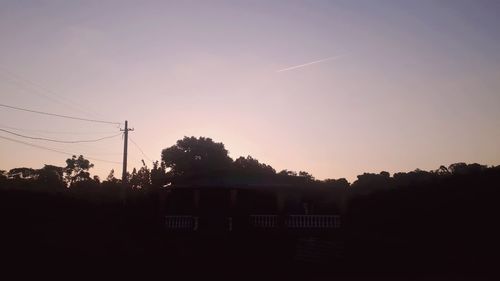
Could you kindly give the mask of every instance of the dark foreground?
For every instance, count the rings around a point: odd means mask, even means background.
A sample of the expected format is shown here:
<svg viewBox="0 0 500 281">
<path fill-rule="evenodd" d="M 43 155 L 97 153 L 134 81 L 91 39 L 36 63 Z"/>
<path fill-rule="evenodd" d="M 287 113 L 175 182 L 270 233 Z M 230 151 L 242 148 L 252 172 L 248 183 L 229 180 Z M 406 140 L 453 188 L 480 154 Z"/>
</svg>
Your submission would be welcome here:
<svg viewBox="0 0 500 281">
<path fill-rule="evenodd" d="M 52 273 L 59 273 L 69 277 L 100 274 L 129 277 L 134 276 L 158 275 L 163 276 L 206 277 L 210 274 L 224 275 L 233 279 L 254 276 L 260 279 L 302 277 L 307 280 L 312 276 L 321 275 L 341 278 L 345 280 L 364 280 L 378 275 L 390 280 L 461 280 L 482 279 L 498 275 L 497 262 L 498 258 L 497 203 L 495 196 L 482 197 L 482 209 L 459 213 L 451 201 L 438 213 L 433 206 L 427 205 L 414 211 L 410 205 L 386 216 L 375 211 L 362 215 L 363 209 L 345 215 L 345 222 L 340 230 L 332 233 L 292 232 L 261 232 L 255 231 L 214 233 L 188 232 L 184 233 L 165 231 L 162 218 L 155 206 L 141 199 L 132 200 L 125 206 L 118 202 L 94 202 L 63 193 L 51 193 L 5 190 L 0 195 L 1 255 L 4 270 L 14 270 L 18 275 Z"/>
</svg>

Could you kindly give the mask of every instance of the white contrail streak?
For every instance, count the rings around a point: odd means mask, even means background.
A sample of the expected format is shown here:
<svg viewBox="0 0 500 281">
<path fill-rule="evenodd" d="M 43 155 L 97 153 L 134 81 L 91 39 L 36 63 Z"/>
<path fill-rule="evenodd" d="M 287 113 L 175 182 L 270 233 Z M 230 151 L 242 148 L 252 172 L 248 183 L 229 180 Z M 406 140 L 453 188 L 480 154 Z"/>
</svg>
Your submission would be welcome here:
<svg viewBox="0 0 500 281">
<path fill-rule="evenodd" d="M 319 60 L 314 61 L 290 67 L 278 70 L 275 72 L 282 72 L 291 70 L 315 64 L 331 60 L 337 59 L 343 56 L 344 55 L 337 55 L 339 56 L 334 56 L 326 58 Z"/>
</svg>

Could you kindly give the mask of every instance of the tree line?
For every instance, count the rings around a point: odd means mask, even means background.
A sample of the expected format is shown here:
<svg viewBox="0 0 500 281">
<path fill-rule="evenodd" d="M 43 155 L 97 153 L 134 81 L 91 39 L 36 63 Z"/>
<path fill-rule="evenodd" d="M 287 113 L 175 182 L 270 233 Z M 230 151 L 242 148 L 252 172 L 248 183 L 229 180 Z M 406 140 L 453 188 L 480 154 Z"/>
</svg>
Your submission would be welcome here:
<svg viewBox="0 0 500 281">
<path fill-rule="evenodd" d="M 272 167 L 250 156 L 231 159 L 223 143 L 218 143 L 209 138 L 201 137 L 184 137 L 174 145 L 163 150 L 161 154 L 161 161 L 155 161 L 150 169 L 143 160 L 143 167 L 135 168 L 127 174 L 127 187 L 133 190 L 160 188 L 173 185 L 218 185 L 267 184 L 278 184 L 301 185 L 324 187 L 339 191 L 349 192 L 356 195 L 365 195 L 379 191 L 389 191 L 401 187 L 408 187 L 425 184 L 429 184 L 455 176 L 476 175 L 496 173 L 500 172 L 500 166 L 489 166 L 477 164 L 456 163 L 448 166 L 440 166 L 437 170 L 426 171 L 418 169 L 410 172 L 399 172 L 391 176 L 388 172 L 383 171 L 377 174 L 373 173 L 366 173 L 359 175 L 353 183 L 349 183 L 345 178 L 318 180 L 306 171 L 298 171 L 282 170 L 278 172 Z M 91 176 L 90 171 L 94 166 L 91 162 L 82 155 L 75 155 L 66 160 L 66 167 L 47 165 L 39 169 L 21 167 L 6 171 L 0 170 L 0 186 L 23 187 L 29 186 L 34 189 L 59 191 L 69 189 L 108 187 L 117 187 L 122 185 L 122 180 L 115 177 L 115 171 L 111 170 L 106 179 L 102 180 L 97 176 Z"/>
<path fill-rule="evenodd" d="M 276 186 L 296 188 L 313 194 L 315 198 L 327 204 L 338 206 L 342 216 L 342 235 L 322 238 L 340 244 L 342 249 L 339 258 L 323 261 L 333 270 L 358 272 L 388 272 L 420 269 L 453 272 L 458 269 L 488 271 L 496 260 L 488 257 L 497 255 L 498 247 L 497 215 L 500 211 L 500 166 L 458 163 L 428 171 L 420 170 L 390 174 L 386 172 L 361 174 L 351 184 L 344 178 L 319 180 L 304 171 L 277 170 L 250 156 L 231 159 L 223 144 L 208 138 L 185 137 L 161 152 L 161 161 L 132 170 L 127 176 L 127 185 L 116 178 L 113 170 L 103 181 L 89 172 L 95 166 L 83 156 L 74 156 L 66 160 L 66 167 L 47 165 L 39 169 L 17 168 L 0 172 L 0 218 L 5 230 L 0 233 L 0 241 L 8 242 L 3 254 L 12 260 L 16 256 L 20 261 L 39 253 L 37 261 L 44 260 L 47 249 L 61 257 L 59 261 L 65 261 L 64 257 L 79 258 L 86 263 L 94 259 L 105 264 L 111 261 L 119 263 L 156 262 L 162 266 L 179 262 L 205 264 L 217 256 L 225 257 L 224 263 L 236 266 L 237 261 L 261 265 L 281 263 L 286 269 L 293 260 L 299 238 L 288 236 L 236 236 L 206 239 L 199 237 L 166 237 L 162 231 L 163 219 L 158 209 L 162 189 L 178 186 L 191 185 L 199 187 L 253 185 L 263 188 Z M 130 196 L 125 207 L 120 199 L 124 191 Z M 257 205 L 265 203 L 251 201 Z"/>
</svg>

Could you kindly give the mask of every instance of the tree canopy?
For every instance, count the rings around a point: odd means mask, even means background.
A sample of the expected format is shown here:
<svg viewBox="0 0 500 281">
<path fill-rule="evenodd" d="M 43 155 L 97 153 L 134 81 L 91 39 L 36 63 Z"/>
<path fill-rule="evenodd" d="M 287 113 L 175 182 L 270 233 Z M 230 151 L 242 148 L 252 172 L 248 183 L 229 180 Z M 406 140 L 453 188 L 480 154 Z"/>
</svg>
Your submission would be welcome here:
<svg viewBox="0 0 500 281">
<path fill-rule="evenodd" d="M 72 158 L 67 159 L 66 162 L 67 166 L 64 169 L 65 174 L 65 178 L 70 185 L 79 182 L 91 180 L 89 170 L 94 167 L 94 164 L 90 163 L 90 161 L 84 158 L 83 155 L 77 156 L 73 154 Z"/>
<path fill-rule="evenodd" d="M 169 175 L 173 182 L 178 182 L 190 180 L 197 180 L 203 178 L 208 178 L 212 179 L 216 177 L 226 176 L 231 167 L 232 159 L 228 156 L 228 152 L 225 148 L 223 143 L 216 143 L 210 138 L 183 137 L 185 138 L 178 140 L 176 144 L 162 151 L 162 160 L 167 168 L 170 168 Z"/>
</svg>

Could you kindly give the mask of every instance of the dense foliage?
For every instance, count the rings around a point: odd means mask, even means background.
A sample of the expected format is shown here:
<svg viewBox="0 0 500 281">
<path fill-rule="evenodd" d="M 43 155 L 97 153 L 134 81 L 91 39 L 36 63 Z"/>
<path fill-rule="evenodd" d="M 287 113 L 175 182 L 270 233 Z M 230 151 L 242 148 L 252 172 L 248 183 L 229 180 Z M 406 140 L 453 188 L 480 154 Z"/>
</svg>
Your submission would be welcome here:
<svg viewBox="0 0 500 281">
<path fill-rule="evenodd" d="M 398 271 L 413 270 L 420 266 L 428 270 L 446 271 L 455 270 L 486 270 L 494 260 L 489 257 L 496 254 L 498 243 L 497 216 L 500 212 L 499 198 L 500 166 L 493 167 L 477 164 L 456 163 L 447 167 L 443 166 L 431 171 L 418 170 L 391 175 L 386 172 L 361 174 L 351 185 L 346 179 L 316 180 L 309 172 L 278 171 L 250 156 L 232 160 L 222 143 L 216 143 L 208 138 L 185 138 L 162 152 L 162 161 L 154 163 L 150 169 L 146 164 L 128 174 L 128 185 L 123 186 L 112 170 L 104 181 L 90 175 L 93 164 L 82 156 L 74 156 L 66 161 L 67 167 L 45 166 L 39 169 L 25 168 L 14 168 L 8 171 L 0 171 L 0 218 L 5 229 L 1 235 L 2 241 L 13 241 L 3 253 L 21 258 L 39 251 L 37 257 L 41 259 L 46 248 L 61 256 L 82 257 L 105 260 L 120 258 L 128 261 L 135 260 L 175 261 L 210 256 L 212 242 L 195 239 L 197 247 L 191 248 L 185 245 L 187 238 L 169 238 L 163 235 L 160 199 L 165 190 L 177 186 L 192 185 L 209 188 L 215 186 L 281 186 L 298 187 L 322 205 L 334 206 L 343 216 L 342 236 L 333 238 L 341 242 L 341 255 L 334 260 L 325 261 L 339 271 Z M 241 259 L 266 262 L 293 261 L 297 238 L 246 236 L 218 241 L 218 249 L 229 256 L 239 254 Z M 247 204 L 265 204 L 256 199 Z M 229 258 L 223 262 L 234 262 Z"/>
</svg>

